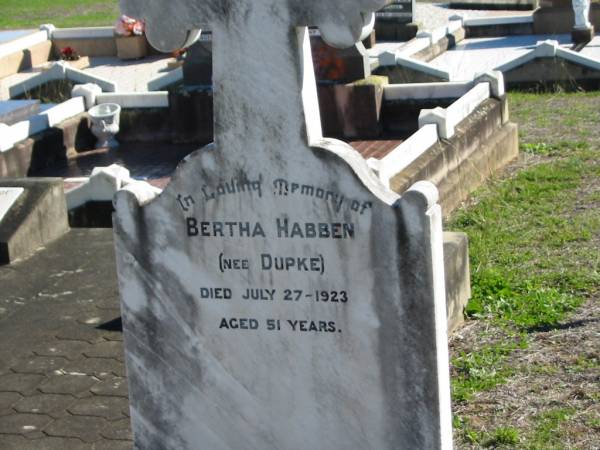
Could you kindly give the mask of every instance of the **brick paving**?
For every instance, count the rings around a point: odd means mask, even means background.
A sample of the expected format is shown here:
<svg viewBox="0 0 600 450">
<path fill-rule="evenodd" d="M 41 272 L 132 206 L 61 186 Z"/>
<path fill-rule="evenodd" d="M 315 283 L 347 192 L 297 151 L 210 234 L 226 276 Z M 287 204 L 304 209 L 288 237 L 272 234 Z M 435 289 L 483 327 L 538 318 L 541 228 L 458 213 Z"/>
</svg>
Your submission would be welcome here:
<svg viewBox="0 0 600 450">
<path fill-rule="evenodd" d="M 0 411 L 0 450 L 112 450 L 131 449 L 128 398 L 113 251 L 112 229 L 73 229 L 65 236 L 37 253 L 33 258 L 0 268 Z"/>
</svg>

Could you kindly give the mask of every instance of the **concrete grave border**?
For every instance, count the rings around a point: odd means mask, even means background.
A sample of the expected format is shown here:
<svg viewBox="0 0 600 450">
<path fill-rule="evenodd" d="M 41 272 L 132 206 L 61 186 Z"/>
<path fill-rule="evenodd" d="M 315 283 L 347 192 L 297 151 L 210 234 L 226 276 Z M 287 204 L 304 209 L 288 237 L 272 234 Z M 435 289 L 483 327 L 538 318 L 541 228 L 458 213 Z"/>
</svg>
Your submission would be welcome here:
<svg viewBox="0 0 600 450">
<path fill-rule="evenodd" d="M 4 152 L 13 148 L 15 144 L 28 138 L 32 135 L 43 131 L 81 113 L 85 112 L 85 103 L 83 97 L 75 97 L 51 108 L 24 121 L 19 122 L 10 126 L 4 124 L 0 124 L 0 152 Z"/>
<path fill-rule="evenodd" d="M 456 126 L 466 118 L 485 101 L 491 97 L 502 99 L 505 93 L 502 73 L 496 71 L 479 75 L 471 82 L 430 83 L 395 85 L 389 85 L 384 88 L 384 100 L 406 100 L 420 98 L 446 98 L 459 97 L 448 107 L 422 111 L 419 117 L 419 130 L 381 159 L 369 158 L 366 163 L 377 173 L 379 178 L 385 186 L 390 187 L 391 180 L 409 166 L 442 139 L 448 139 L 454 136 Z M 507 123 L 507 116 L 503 122 Z"/>
</svg>

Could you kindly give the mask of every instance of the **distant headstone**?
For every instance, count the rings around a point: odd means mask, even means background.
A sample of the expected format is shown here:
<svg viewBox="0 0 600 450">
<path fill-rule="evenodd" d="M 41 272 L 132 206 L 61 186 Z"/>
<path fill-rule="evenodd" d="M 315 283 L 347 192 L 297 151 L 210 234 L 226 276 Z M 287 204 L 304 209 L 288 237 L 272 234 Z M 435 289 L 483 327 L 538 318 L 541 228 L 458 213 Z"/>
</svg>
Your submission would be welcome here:
<svg viewBox="0 0 600 450">
<path fill-rule="evenodd" d="M 0 187 L 0 222 L 2 220 L 14 203 L 24 191 L 24 188 L 20 187 Z"/>
<path fill-rule="evenodd" d="M 359 12 L 377 10 L 383 0 L 320 1 L 239 0 L 233 8 L 215 7 L 215 1 L 177 3 L 177 16 L 167 16 L 161 3 L 124 2 L 124 14 L 147 17 L 149 40 L 177 46 L 188 35 L 184 30 L 206 27 L 213 31 L 215 142 L 184 160 L 164 191 L 155 199 L 131 185 L 115 197 L 115 238 L 135 449 L 357 449 L 444 449 L 452 446 L 440 206 L 434 185 L 422 181 L 400 196 L 384 188 L 358 153 L 345 143 L 322 138 L 306 24 L 318 24 L 325 40 L 337 46 L 351 46 L 357 39 L 364 19 Z"/>
<path fill-rule="evenodd" d="M 417 31 L 417 27 L 413 22 L 415 7 L 415 0 L 395 0 L 390 2 L 375 14 L 376 19 L 375 28 L 377 38 L 383 40 L 408 40 L 414 37 Z"/>
<path fill-rule="evenodd" d="M 413 17 L 415 9 L 415 0 L 393 0 L 375 14 L 376 20 L 393 22 L 400 24 L 413 22 Z"/>
<path fill-rule="evenodd" d="M 183 75 L 184 85 L 189 87 L 194 86 L 208 86 L 212 85 L 212 37 L 211 33 L 202 33 L 199 39 L 187 50 L 183 66 Z"/>
</svg>

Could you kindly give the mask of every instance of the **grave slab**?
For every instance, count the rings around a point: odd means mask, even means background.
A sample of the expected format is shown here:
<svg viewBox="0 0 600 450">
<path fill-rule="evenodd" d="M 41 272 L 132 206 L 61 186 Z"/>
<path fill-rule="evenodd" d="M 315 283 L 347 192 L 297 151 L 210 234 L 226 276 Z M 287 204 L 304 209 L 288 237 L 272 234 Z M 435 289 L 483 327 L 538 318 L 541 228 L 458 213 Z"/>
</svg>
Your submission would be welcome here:
<svg viewBox="0 0 600 450">
<path fill-rule="evenodd" d="M 39 100 L 7 100 L 3 101 L 0 101 L 0 122 L 8 125 L 12 125 L 20 121 L 25 120 L 31 116 L 36 114 L 39 112 L 40 108 Z"/>
</svg>

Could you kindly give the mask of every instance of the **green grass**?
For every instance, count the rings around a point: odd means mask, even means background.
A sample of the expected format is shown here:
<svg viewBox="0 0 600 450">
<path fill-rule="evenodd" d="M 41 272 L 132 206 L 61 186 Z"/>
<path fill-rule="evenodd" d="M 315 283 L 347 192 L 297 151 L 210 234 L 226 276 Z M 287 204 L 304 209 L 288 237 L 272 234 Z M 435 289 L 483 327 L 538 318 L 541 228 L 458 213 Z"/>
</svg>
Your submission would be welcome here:
<svg viewBox="0 0 600 450">
<path fill-rule="evenodd" d="M 509 94 L 512 118 L 521 125 L 521 152 L 530 158 L 539 158 L 540 162 L 507 179 L 493 180 L 475 194 L 475 204 L 454 214 L 446 229 L 466 232 L 469 238 L 472 294 L 466 313 L 473 319 L 485 320 L 502 331 L 502 338 L 452 358 L 452 389 L 454 402 L 468 401 L 475 392 L 490 389 L 507 380 L 514 371 L 506 362 L 512 352 L 527 345 L 529 333 L 553 328 L 600 287 L 600 255 L 593 239 L 600 235 L 600 213 L 597 207 L 584 207 L 586 203 L 597 201 L 598 193 L 581 194 L 587 182 L 600 177 L 599 148 L 595 130 L 600 122 L 599 93 L 554 95 Z M 477 442 L 482 443 L 493 435 L 480 436 Z M 597 364 L 596 360 L 584 364 Z"/>
<path fill-rule="evenodd" d="M 567 448 L 561 443 L 562 431 L 562 427 L 571 419 L 575 412 L 573 408 L 558 408 L 552 410 L 543 412 L 535 417 L 535 426 L 527 440 L 527 449 L 534 450 L 559 449 Z"/>
<path fill-rule="evenodd" d="M 42 23 L 51 23 L 58 27 L 95 26 L 112 25 L 120 15 L 119 10 L 118 0 L 109 0 L 105 1 L 89 0 L 0 0 L 0 29 L 26 29 L 30 28 L 37 29 Z"/>
<path fill-rule="evenodd" d="M 510 341 L 505 343 L 485 346 L 481 348 L 476 352 L 462 352 L 457 356 L 453 358 L 453 370 L 452 396 L 455 401 L 466 401 L 471 399 L 473 393 L 483 390 L 489 389 L 501 383 L 505 382 L 508 377 L 513 374 L 513 368 L 502 364 L 507 355 L 520 346 L 526 345 L 524 341 L 520 345 L 514 341 Z"/>
<path fill-rule="evenodd" d="M 471 256 L 473 297 L 466 312 L 475 317 L 488 317 L 501 324 L 510 324 L 520 331 L 555 325 L 583 301 L 585 294 L 600 281 L 598 270 L 598 256 L 594 257 L 593 249 L 573 260 L 565 258 L 570 252 L 569 245 L 591 240 L 600 228 L 600 218 L 596 210 L 584 211 L 574 215 L 570 214 L 577 199 L 577 191 L 583 179 L 600 175 L 598 165 L 586 157 L 586 151 L 571 145 L 560 151 L 561 159 L 524 170 L 511 179 L 492 183 L 480 193 L 480 200 L 475 207 L 457 213 L 447 228 L 465 231 L 469 235 Z M 543 147 L 545 153 L 551 148 L 557 147 Z M 582 266 L 582 257 L 588 264 Z"/>
</svg>

